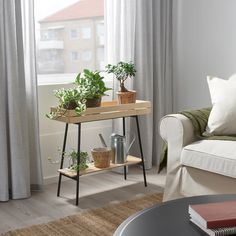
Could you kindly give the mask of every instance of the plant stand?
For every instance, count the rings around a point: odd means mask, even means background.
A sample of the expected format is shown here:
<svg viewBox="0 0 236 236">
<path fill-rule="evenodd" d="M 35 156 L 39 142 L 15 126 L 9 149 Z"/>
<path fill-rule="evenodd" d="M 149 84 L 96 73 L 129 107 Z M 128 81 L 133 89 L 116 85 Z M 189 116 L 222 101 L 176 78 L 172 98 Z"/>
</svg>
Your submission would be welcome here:
<svg viewBox="0 0 236 236">
<path fill-rule="evenodd" d="M 60 196 L 61 182 L 62 176 L 64 176 L 76 180 L 76 205 L 80 204 L 79 203 L 79 182 L 80 176 L 92 173 L 124 166 L 124 178 L 126 181 L 127 177 L 126 166 L 141 163 L 142 167 L 145 188 L 147 186 L 144 159 L 142 147 L 140 130 L 138 116 L 148 114 L 151 109 L 151 103 L 148 101 L 142 101 L 138 100 L 135 104 L 118 104 L 117 101 L 107 102 L 102 103 L 101 107 L 93 108 L 88 108 L 81 116 L 77 116 L 73 111 L 62 111 L 63 115 L 54 119 L 66 123 L 65 128 L 64 138 L 62 152 L 60 167 L 59 171 L 59 179 L 58 183 L 57 196 Z M 131 117 L 135 119 L 137 128 L 138 138 L 140 150 L 140 154 L 141 158 L 135 157 L 129 155 L 127 158 L 127 162 L 123 164 L 112 164 L 107 168 L 97 168 L 92 164 L 90 164 L 88 169 L 81 171 L 73 172 L 68 170 L 67 168 L 63 168 L 64 160 L 64 154 L 66 146 L 68 127 L 69 124 L 74 124 L 78 126 L 78 132 L 77 153 L 78 151 L 77 163 L 79 166 L 80 162 L 81 140 L 81 129 L 82 123 L 94 121 L 111 119 L 122 118 L 123 120 L 123 135 L 127 134 L 126 133 L 125 117 Z M 55 107 L 51 107 L 51 111 L 55 111 Z"/>
</svg>

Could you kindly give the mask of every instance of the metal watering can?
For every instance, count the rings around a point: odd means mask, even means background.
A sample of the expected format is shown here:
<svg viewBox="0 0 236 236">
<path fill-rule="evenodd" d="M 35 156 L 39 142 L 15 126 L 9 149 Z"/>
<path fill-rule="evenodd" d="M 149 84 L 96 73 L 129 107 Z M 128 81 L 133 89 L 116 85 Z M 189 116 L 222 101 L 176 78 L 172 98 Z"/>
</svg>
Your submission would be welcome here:
<svg viewBox="0 0 236 236">
<path fill-rule="evenodd" d="M 117 164 L 122 164 L 126 162 L 128 153 L 133 144 L 135 140 L 135 138 L 133 139 L 128 148 L 126 148 L 126 137 L 115 133 L 113 133 L 110 137 L 110 144 L 112 152 L 111 157 L 112 163 Z M 100 139 L 104 146 L 108 147 L 107 146 L 101 134 L 99 134 Z"/>
</svg>

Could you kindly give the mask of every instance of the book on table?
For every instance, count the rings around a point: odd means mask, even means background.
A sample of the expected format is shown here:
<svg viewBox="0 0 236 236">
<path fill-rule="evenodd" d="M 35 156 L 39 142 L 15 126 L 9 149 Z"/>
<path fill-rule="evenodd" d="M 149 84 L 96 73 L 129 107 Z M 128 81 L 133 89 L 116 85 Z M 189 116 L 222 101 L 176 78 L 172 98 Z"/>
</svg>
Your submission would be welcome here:
<svg viewBox="0 0 236 236">
<path fill-rule="evenodd" d="M 236 235 L 236 227 L 225 227 L 212 229 L 203 227 L 200 223 L 195 220 L 194 221 L 191 217 L 190 220 L 190 221 L 199 228 L 206 233 L 211 236 L 221 236 L 232 235 Z"/>
<path fill-rule="evenodd" d="M 190 222 L 191 221 L 192 222 L 204 231 L 210 235 L 231 235 L 236 234 L 236 201 L 223 201 L 225 202 L 209 203 L 203 204 L 189 205 Z"/>
</svg>

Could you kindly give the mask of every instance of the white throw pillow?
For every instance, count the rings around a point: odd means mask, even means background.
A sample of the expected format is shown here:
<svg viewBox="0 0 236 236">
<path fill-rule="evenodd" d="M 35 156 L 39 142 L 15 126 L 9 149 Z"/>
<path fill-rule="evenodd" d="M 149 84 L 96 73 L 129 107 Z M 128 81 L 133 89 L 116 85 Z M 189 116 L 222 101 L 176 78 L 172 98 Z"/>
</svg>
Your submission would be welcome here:
<svg viewBox="0 0 236 236">
<path fill-rule="evenodd" d="M 210 92 L 212 104 L 213 106 L 209 116 L 208 123 L 206 129 L 207 133 L 213 135 L 236 135 L 236 81 L 234 77 L 234 79 L 226 80 L 211 76 L 207 76 L 207 80 Z"/>
</svg>

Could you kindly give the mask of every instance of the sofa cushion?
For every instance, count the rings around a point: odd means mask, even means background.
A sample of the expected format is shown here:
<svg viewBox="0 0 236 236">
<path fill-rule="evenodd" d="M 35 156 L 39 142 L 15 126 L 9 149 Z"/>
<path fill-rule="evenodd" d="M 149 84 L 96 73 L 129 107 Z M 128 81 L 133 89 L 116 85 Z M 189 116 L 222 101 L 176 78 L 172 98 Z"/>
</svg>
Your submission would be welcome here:
<svg viewBox="0 0 236 236">
<path fill-rule="evenodd" d="M 209 116 L 208 123 L 206 129 L 206 133 L 212 135 L 235 135 L 236 133 L 236 92 L 235 94 L 236 88 L 236 83 L 234 79 L 226 80 L 215 77 L 209 76 L 208 75 L 207 80 L 210 92 L 212 104 L 213 106 Z"/>
<path fill-rule="evenodd" d="M 236 141 L 209 140 L 201 140 L 184 147 L 182 151 L 180 160 L 182 165 L 188 166 L 204 170 L 223 175 L 231 177 L 236 178 Z"/>
</svg>

